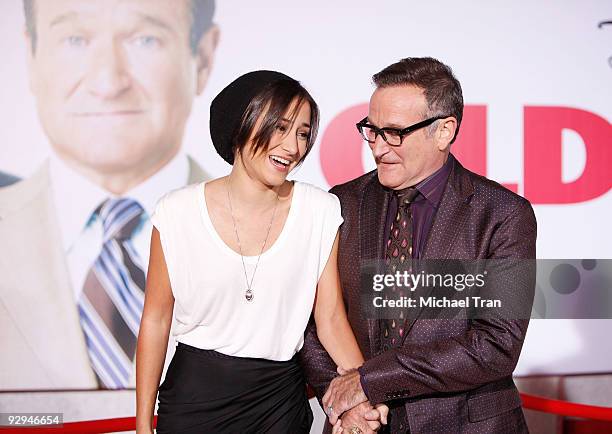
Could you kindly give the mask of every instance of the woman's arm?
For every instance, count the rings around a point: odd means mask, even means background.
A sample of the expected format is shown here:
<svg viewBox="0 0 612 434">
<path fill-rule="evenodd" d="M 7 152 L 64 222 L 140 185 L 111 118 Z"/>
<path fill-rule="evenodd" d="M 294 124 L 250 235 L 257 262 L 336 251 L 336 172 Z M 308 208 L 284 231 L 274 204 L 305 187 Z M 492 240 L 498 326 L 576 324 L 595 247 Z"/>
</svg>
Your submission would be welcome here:
<svg viewBox="0 0 612 434">
<path fill-rule="evenodd" d="M 136 395 L 137 405 L 136 418 L 137 432 L 151 434 L 152 430 L 153 417 L 158 388 L 165 359 L 173 313 L 174 301 L 171 289 L 166 263 L 160 241 L 159 231 L 154 227 L 151 239 L 150 258 L 146 284 L 144 308 L 140 325 L 137 345 L 136 362 Z"/>
<path fill-rule="evenodd" d="M 337 233 L 330 256 L 318 283 L 314 311 L 317 334 L 320 342 L 339 368 L 338 372 L 343 375 L 361 366 L 365 362 L 349 323 L 344 305 L 337 264 L 339 237 Z M 377 431 L 380 426 L 377 421 L 387 424 L 388 407 L 384 404 L 377 404 L 376 409 L 367 413 L 363 420 L 355 419 L 367 424 L 372 430 Z M 342 424 L 337 424 L 334 428 L 334 432 L 342 432 Z M 331 418 L 332 414 L 327 414 Z"/>
<path fill-rule="evenodd" d="M 317 285 L 317 291 L 314 308 L 314 315 L 318 337 L 321 343 L 337 365 L 346 370 L 355 369 L 362 365 L 364 360 L 348 321 L 343 301 L 337 262 L 339 237 L 336 235 L 330 256 Z"/>
</svg>

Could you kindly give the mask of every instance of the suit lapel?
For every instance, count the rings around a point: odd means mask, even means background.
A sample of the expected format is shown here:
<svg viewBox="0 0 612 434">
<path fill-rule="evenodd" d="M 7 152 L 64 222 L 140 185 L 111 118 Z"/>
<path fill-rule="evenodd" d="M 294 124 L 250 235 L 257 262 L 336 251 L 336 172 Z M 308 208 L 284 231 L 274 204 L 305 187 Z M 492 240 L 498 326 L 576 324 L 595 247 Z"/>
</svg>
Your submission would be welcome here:
<svg viewBox="0 0 612 434">
<path fill-rule="evenodd" d="M 360 205 L 359 223 L 360 245 L 360 257 L 362 262 L 370 263 L 372 261 L 380 262 L 383 258 L 384 254 L 384 233 L 388 208 L 389 204 L 390 192 L 384 189 L 378 180 L 377 174 L 375 173 L 366 186 Z M 378 319 L 368 318 L 368 326 L 370 349 L 372 355 L 377 354 L 380 347 L 379 342 L 380 338 L 379 333 L 379 326 Z"/>
<path fill-rule="evenodd" d="M 81 329 L 60 235 L 60 231 L 49 185 L 46 168 L 31 178 L 9 187 L 20 190 L 0 195 L 0 202 L 7 206 L 0 222 L 0 237 L 3 241 L 3 248 L 0 252 L 0 265 L 3 277 L 0 287 L 0 300 L 11 318 L 12 326 L 22 341 L 21 352 L 15 352 L 8 363 L 11 370 L 18 368 L 19 359 L 32 370 L 35 359 L 38 363 L 37 372 L 44 373 L 33 387 L 42 388 L 85 388 L 96 387 L 97 383 L 90 367 L 86 347 Z M 10 212 L 6 212 L 9 204 L 5 201 L 10 201 Z"/>
<path fill-rule="evenodd" d="M 458 235 L 463 229 L 470 211 L 469 199 L 473 193 L 473 187 L 466 171 L 455 158 L 454 163 L 437 211 L 428 235 L 421 258 L 425 260 L 432 259 L 449 259 Z M 422 313 L 423 309 L 415 310 L 408 320 L 403 339 L 404 341 L 414 323 Z M 423 298 L 429 297 L 433 288 L 428 286 L 422 293 Z"/>
</svg>

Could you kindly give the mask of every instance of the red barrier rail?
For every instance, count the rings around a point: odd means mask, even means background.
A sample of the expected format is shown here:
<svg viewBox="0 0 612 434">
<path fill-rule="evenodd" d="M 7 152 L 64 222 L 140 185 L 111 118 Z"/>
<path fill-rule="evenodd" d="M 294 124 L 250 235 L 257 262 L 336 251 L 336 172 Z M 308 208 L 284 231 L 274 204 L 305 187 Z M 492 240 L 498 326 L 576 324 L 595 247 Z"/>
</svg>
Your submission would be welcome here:
<svg viewBox="0 0 612 434">
<path fill-rule="evenodd" d="M 527 409 L 569 417 L 573 417 L 604 421 L 612 421 L 612 408 L 575 403 L 551 399 L 525 394 L 521 394 L 521 398 L 523 403 L 523 407 Z M 34 433 L 62 433 L 95 434 L 131 431 L 135 430 L 135 417 L 120 418 L 66 423 L 61 427 L 29 428 L 0 428 L 0 432 L 5 433 L 17 433 L 21 434 Z M 153 423 L 156 423 L 157 418 L 156 416 Z"/>
<path fill-rule="evenodd" d="M 575 403 L 564 401 L 551 399 L 525 394 L 521 394 L 523 404 L 523 408 L 537 411 L 559 415 L 563 416 L 604 421 L 612 421 L 612 408 Z"/>
<path fill-rule="evenodd" d="M 19 434 L 34 433 L 38 434 L 43 433 L 59 433 L 66 434 L 70 433 L 79 434 L 91 434 L 116 433 L 135 430 L 136 422 L 136 417 L 125 417 L 121 418 L 107 419 L 65 423 L 60 427 L 38 427 L 8 428 L 10 429 L 0 428 L 0 433 L 12 433 Z M 157 416 L 154 419 L 154 424 L 156 424 Z"/>
</svg>

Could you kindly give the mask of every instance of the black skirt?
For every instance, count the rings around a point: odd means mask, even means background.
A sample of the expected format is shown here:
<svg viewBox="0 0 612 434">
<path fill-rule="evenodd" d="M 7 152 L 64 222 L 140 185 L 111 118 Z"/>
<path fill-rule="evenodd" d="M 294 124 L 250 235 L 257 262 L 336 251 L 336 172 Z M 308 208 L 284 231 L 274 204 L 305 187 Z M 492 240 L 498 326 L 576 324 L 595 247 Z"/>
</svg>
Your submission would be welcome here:
<svg viewBox="0 0 612 434">
<path fill-rule="evenodd" d="M 159 400 L 157 430 L 159 434 L 245 433 L 304 434 L 309 433 L 313 417 L 306 394 L 304 377 L 295 355 L 291 360 L 281 362 L 259 359 L 228 356 L 214 351 L 200 349 L 179 343 L 168 369 L 165 380 L 159 389 Z"/>
</svg>

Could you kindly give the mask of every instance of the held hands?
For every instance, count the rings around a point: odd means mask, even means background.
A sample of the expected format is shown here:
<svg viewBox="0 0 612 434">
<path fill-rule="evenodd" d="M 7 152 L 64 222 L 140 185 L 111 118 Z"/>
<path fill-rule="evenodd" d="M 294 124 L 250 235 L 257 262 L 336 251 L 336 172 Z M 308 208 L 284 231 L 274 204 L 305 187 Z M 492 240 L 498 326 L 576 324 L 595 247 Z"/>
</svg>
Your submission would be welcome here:
<svg viewBox="0 0 612 434">
<path fill-rule="evenodd" d="M 360 376 L 358 371 L 354 370 L 347 372 L 338 367 L 338 371 L 344 373 L 332 380 L 327 390 L 322 399 L 324 407 L 329 418 L 330 423 L 335 424 L 339 416 L 362 402 L 366 402 L 367 398 L 360 384 Z"/>
<path fill-rule="evenodd" d="M 359 374 L 356 370 L 347 371 L 338 366 L 338 372 L 341 376 L 333 379 L 322 400 L 330 421 L 334 426 L 333 433 L 341 434 L 364 433 L 373 433 L 379 429 L 381 424 L 387 424 L 388 406 L 379 403 L 375 408 L 370 405 L 361 386 Z"/>
<path fill-rule="evenodd" d="M 335 424 L 332 433 L 335 434 L 351 434 L 355 433 L 364 434 L 373 434 L 380 429 L 381 424 L 387 424 L 387 419 L 388 409 L 386 405 L 382 404 L 377 405 L 375 409 L 368 402 L 364 402 L 351 409 L 342 415 Z"/>
</svg>

